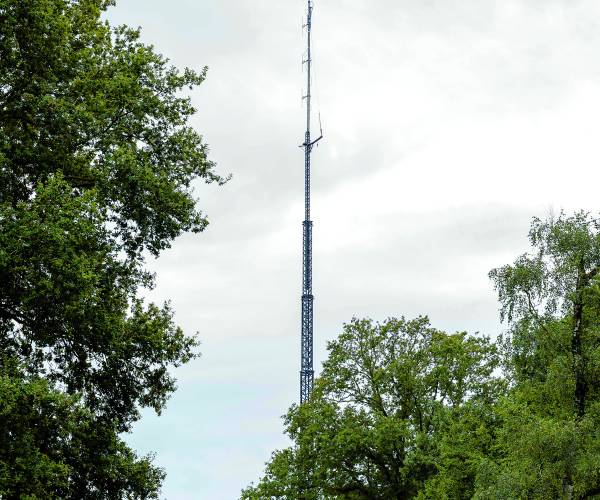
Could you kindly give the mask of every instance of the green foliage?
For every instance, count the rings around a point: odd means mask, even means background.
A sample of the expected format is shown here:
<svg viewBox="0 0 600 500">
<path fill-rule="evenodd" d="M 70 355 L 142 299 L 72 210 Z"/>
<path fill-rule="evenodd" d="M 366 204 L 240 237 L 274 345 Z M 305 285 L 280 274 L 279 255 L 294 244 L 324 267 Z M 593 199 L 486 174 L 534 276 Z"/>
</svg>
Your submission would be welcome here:
<svg viewBox="0 0 600 500">
<path fill-rule="evenodd" d="M 286 429 L 294 444 L 290 448 L 274 453 L 260 482 L 242 491 L 242 498 L 322 499 L 397 498 L 442 499 L 600 499 L 600 222 L 584 212 L 545 220 L 533 219 L 530 235 L 533 251 L 490 273 L 499 295 L 501 318 L 508 320 L 508 332 L 495 343 L 461 334 L 449 335 L 432 329 L 424 318 L 411 321 L 391 319 L 380 325 L 360 319 L 346 325 L 338 340 L 329 344 L 329 355 L 310 401 L 300 407 L 293 406 L 286 418 Z"/>
<path fill-rule="evenodd" d="M 410 320 L 392 318 L 381 324 L 356 319 L 346 325 L 340 337 L 328 345 L 329 355 L 310 401 L 299 407 L 293 406 L 286 418 L 287 433 L 295 443 L 291 448 L 275 453 L 262 480 L 242 493 L 243 498 L 301 498 L 310 499 L 333 498 L 403 498 L 416 496 L 450 459 L 447 455 L 440 459 L 440 434 L 460 421 L 459 407 L 467 403 L 477 406 L 494 403 L 503 385 L 492 376 L 498 361 L 497 353 L 487 339 L 468 336 L 464 333 L 449 335 L 430 327 L 426 317 Z M 465 482 L 473 481 L 473 471 L 467 469 Z"/>
<path fill-rule="evenodd" d="M 209 182 L 225 180 L 213 172 L 213 165 L 206 157 L 206 148 L 199 135 L 186 123 L 194 111 L 188 98 L 180 97 L 179 90 L 200 84 L 204 80 L 206 68 L 200 74 L 188 69 L 183 72 L 169 66 L 167 60 L 139 41 L 139 31 L 125 27 L 111 28 L 99 15 L 112 2 L 105 0 L 0 0 L 0 174 L 2 178 L 0 202 L 14 203 L 31 198 L 38 182 L 45 182 L 52 173 L 61 172 L 70 185 L 79 190 L 95 188 L 97 201 L 111 224 L 112 233 L 132 256 L 145 248 L 156 254 L 183 231 L 203 229 L 207 221 L 196 208 L 190 189 L 191 181 L 199 177 Z"/>
<path fill-rule="evenodd" d="M 600 436 L 598 430 L 598 404 L 582 419 L 547 416 L 519 398 L 520 394 L 516 393 L 497 409 L 503 423 L 499 428 L 495 457 L 487 457 L 481 463 L 477 480 L 477 499 L 513 498 L 530 498 L 535 499 L 558 498 L 589 498 L 600 494 Z"/>
<path fill-rule="evenodd" d="M 2 378 L 2 446 L 0 450 L 0 496 L 40 498 L 148 498 L 156 495 L 164 474 L 147 459 L 138 459 L 117 436 L 140 417 L 140 408 L 150 407 L 160 413 L 176 384 L 168 369 L 196 357 L 197 339 L 185 335 L 174 323 L 169 305 L 144 304 L 139 297 L 140 288 L 153 286 L 153 277 L 145 268 L 145 258 L 167 248 L 175 237 L 186 231 L 202 231 L 208 222 L 197 208 L 191 187 L 195 179 L 220 183 L 227 181 L 216 174 L 201 137 L 187 123 L 195 111 L 181 90 L 201 84 L 207 72 L 172 68 L 164 57 L 139 41 L 139 30 L 111 26 L 100 16 L 113 2 L 109 0 L 0 0 L 0 372 Z M 26 400 L 38 405 L 27 410 Z"/>
<path fill-rule="evenodd" d="M 482 464 L 480 482 L 480 498 L 587 498 L 600 494 L 600 436 L 598 432 L 598 411 L 600 403 L 600 368 L 598 356 L 600 345 L 600 305 L 598 292 L 600 263 L 600 223 L 585 213 L 578 213 L 570 217 L 563 215 L 543 221 L 534 219 L 529 237 L 536 252 L 521 257 L 513 264 L 492 271 L 491 275 L 499 293 L 502 311 L 509 320 L 510 330 L 504 340 L 505 361 L 513 386 L 511 394 L 498 409 L 504 423 L 498 432 L 497 457 Z"/>
<path fill-rule="evenodd" d="M 0 497 L 5 498 L 110 498 L 128 497 L 157 498 L 156 492 L 164 476 L 162 471 L 153 467 L 149 457 L 139 458 L 119 439 L 110 425 L 99 425 L 93 414 L 74 397 L 52 389 L 44 379 L 26 379 L 17 375 L 13 373 L 0 375 L 0 419 L 3 424 L 0 430 Z"/>
</svg>

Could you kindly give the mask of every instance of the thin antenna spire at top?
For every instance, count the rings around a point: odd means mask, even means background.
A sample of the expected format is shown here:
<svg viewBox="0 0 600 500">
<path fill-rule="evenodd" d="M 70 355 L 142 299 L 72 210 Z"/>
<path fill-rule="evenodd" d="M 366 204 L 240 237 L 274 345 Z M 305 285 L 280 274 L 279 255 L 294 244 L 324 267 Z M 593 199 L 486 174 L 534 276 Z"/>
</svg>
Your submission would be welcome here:
<svg viewBox="0 0 600 500">
<path fill-rule="evenodd" d="M 320 136 L 314 140 L 311 140 L 311 88 L 312 82 L 311 77 L 312 59 L 311 46 L 312 16 L 313 4 L 312 0 L 307 0 L 307 15 L 305 27 L 307 32 L 307 46 L 306 57 L 303 61 L 307 68 L 307 89 L 304 98 L 306 102 L 306 129 L 303 145 L 305 156 L 305 191 L 305 218 L 303 222 L 303 263 L 301 309 L 301 359 L 300 382 L 300 404 L 306 402 L 309 398 L 312 391 L 314 381 L 313 358 L 313 304 L 314 298 L 312 292 L 312 221 L 310 217 L 311 169 L 311 154 L 313 146 L 322 139 L 321 121 L 319 116 Z"/>
</svg>

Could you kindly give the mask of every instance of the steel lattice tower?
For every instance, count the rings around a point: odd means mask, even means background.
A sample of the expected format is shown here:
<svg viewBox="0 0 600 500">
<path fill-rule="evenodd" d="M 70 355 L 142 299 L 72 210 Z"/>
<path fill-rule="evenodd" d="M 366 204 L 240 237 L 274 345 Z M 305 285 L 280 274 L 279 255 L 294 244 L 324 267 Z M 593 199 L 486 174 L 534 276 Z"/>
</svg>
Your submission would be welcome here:
<svg viewBox="0 0 600 500">
<path fill-rule="evenodd" d="M 307 91 L 304 97 L 306 101 L 306 130 L 303 144 L 305 160 L 305 218 L 303 222 L 303 272 L 301 306 L 301 359 L 300 382 L 300 403 L 303 403 L 309 399 L 313 386 L 314 375 L 313 364 L 313 304 L 314 298 L 312 292 L 312 223 L 310 218 L 311 154 L 313 146 L 322 138 L 322 134 L 316 139 L 311 141 L 311 69 L 312 64 L 311 45 L 311 37 L 313 2 L 308 0 L 307 19 L 306 24 L 308 45 L 306 59 L 302 62 L 307 65 Z"/>
</svg>

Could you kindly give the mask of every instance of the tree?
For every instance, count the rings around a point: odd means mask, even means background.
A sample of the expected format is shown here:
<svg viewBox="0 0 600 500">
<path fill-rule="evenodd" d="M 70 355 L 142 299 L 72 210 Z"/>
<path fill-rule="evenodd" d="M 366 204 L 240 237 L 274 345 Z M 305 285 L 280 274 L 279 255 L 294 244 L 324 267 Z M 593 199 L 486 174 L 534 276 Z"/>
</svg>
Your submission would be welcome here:
<svg viewBox="0 0 600 500">
<path fill-rule="evenodd" d="M 600 271 L 600 221 L 583 212 L 533 220 L 529 236 L 534 250 L 489 273 L 499 294 L 501 318 L 508 322 L 509 331 L 495 343 L 461 334 L 448 335 L 430 328 L 426 320 L 390 320 L 382 325 L 356 320 L 346 326 L 340 338 L 329 346 L 330 355 L 310 401 L 300 407 L 292 407 L 286 418 L 287 431 L 294 443 L 290 448 L 274 453 L 260 482 L 242 492 L 243 498 L 342 498 L 497 499 L 501 498 L 572 499 L 600 498 Z M 500 362 L 504 373 L 497 373 Z"/>
<path fill-rule="evenodd" d="M 45 379 L 26 380 L 17 372 L 8 373 L 6 369 L 0 377 L 0 444 L 0 497 L 5 498 L 88 498 L 151 497 L 158 489 L 164 477 L 163 471 L 152 466 L 150 457 L 139 459 L 115 433 L 112 425 L 100 425 L 92 412 L 78 401 L 77 397 L 52 389 Z"/>
<path fill-rule="evenodd" d="M 142 407 L 151 407 L 160 413 L 176 384 L 168 369 L 196 357 L 197 339 L 186 335 L 174 324 L 170 305 L 145 304 L 139 297 L 140 288 L 153 286 L 153 277 L 145 268 L 145 258 L 159 255 L 181 232 L 201 232 L 209 222 L 197 208 L 191 184 L 197 179 L 221 184 L 228 180 L 216 174 L 201 137 L 187 123 L 195 110 L 180 90 L 201 84 L 207 71 L 179 70 L 170 66 L 167 59 L 139 41 L 139 31 L 124 26 L 112 27 L 100 16 L 113 2 L 109 0 L 0 0 L 0 372 L 3 394 L 10 403 L 2 407 L 5 429 L 0 450 L 0 494 L 36 497 L 107 498 L 156 496 L 163 474 L 145 458 L 140 459 L 120 441 L 117 434 L 130 430 Z M 47 464 L 47 480 L 27 482 L 34 463 Z M 23 405 L 24 397 L 38 404 L 39 412 L 23 412 L 24 420 L 13 418 Z M 41 418 L 48 426 L 48 433 L 38 432 Z M 96 446 L 102 453 L 90 453 Z"/>
<path fill-rule="evenodd" d="M 441 436 L 458 424 L 464 415 L 472 415 L 478 408 L 496 401 L 503 384 L 492 376 L 498 362 L 496 350 L 487 339 L 469 336 L 464 333 L 448 334 L 432 328 L 425 317 L 412 320 L 390 318 L 381 324 L 368 320 L 355 319 L 345 326 L 339 338 L 328 345 L 329 356 L 309 402 L 291 408 L 285 419 L 287 433 L 293 441 L 292 447 L 274 453 L 260 482 L 244 491 L 241 497 L 249 499 L 269 498 L 306 499 L 339 498 L 406 498 L 420 495 L 434 498 L 441 485 L 428 484 L 444 468 L 448 469 L 453 457 L 441 450 L 444 446 Z M 464 470 L 459 482 L 473 484 L 475 477 L 475 470 Z M 453 454 L 477 452 L 465 446 Z M 460 409 L 469 404 L 469 411 Z"/>
<path fill-rule="evenodd" d="M 481 498 L 514 497 L 541 498 L 587 498 L 600 494 L 600 437 L 597 432 L 600 418 L 600 222 L 586 213 L 581 212 L 571 216 L 551 217 L 544 221 L 534 218 L 529 235 L 535 252 L 521 256 L 512 264 L 493 270 L 490 274 L 498 291 L 502 316 L 509 321 L 510 329 L 505 340 L 506 362 L 513 387 L 510 396 L 501 407 L 503 422 L 497 447 L 502 458 L 488 461 L 482 471 L 480 480 Z"/>
</svg>

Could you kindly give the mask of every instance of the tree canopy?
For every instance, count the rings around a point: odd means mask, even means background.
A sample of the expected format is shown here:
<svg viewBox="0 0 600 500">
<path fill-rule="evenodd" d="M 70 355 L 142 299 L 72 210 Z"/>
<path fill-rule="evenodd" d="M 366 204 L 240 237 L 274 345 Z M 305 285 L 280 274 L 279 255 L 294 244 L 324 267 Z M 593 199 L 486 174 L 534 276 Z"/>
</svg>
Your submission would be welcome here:
<svg viewBox="0 0 600 500">
<path fill-rule="evenodd" d="M 588 213 L 533 219 L 529 236 L 533 251 L 517 258 L 515 262 L 489 272 L 499 296 L 501 318 L 506 321 L 507 332 L 496 341 L 463 333 L 449 334 L 432 329 L 426 318 L 389 320 L 380 324 L 358 318 L 345 326 L 339 338 L 328 345 L 329 355 L 309 403 L 292 407 L 285 418 L 286 430 L 292 441 L 291 447 L 274 452 L 260 481 L 241 492 L 244 499 L 369 499 L 378 498 L 463 499 L 553 498 L 570 499 L 600 498 L 600 231 L 600 222 Z"/>
<path fill-rule="evenodd" d="M 141 408 L 148 407 L 160 412 L 176 385 L 169 369 L 197 356 L 197 340 L 175 325 L 170 304 L 145 304 L 139 290 L 153 286 L 154 276 L 145 269 L 145 258 L 156 256 L 184 231 L 201 232 L 209 222 L 197 206 L 193 190 L 194 180 L 223 183 L 227 180 L 216 173 L 201 136 L 188 123 L 195 110 L 182 91 L 202 83 L 207 71 L 178 70 L 152 47 L 141 42 L 139 30 L 123 26 L 112 27 L 101 15 L 114 2 L 107 0 L 0 0 L 0 413 L 4 421 L 0 431 L 0 496 L 38 498 L 146 498 L 156 496 L 164 474 L 146 458 L 138 458 L 117 436 L 139 418 Z"/>
<path fill-rule="evenodd" d="M 309 499 L 332 498 L 412 498 L 422 491 L 446 460 L 440 436 L 457 422 L 463 412 L 481 412 L 479 407 L 496 401 L 503 385 L 492 375 L 499 362 L 498 353 L 488 339 L 469 336 L 464 333 L 448 334 L 432 328 L 425 317 L 412 320 L 391 318 L 380 324 L 372 321 L 355 319 L 344 327 L 342 334 L 328 346 L 329 355 L 310 401 L 304 405 L 292 407 L 286 418 L 286 429 L 294 444 L 291 448 L 274 453 L 263 480 L 243 493 L 243 498 L 300 498 Z M 474 452 L 464 449 L 452 451 L 456 454 Z"/>
<path fill-rule="evenodd" d="M 498 436 L 498 447 L 502 452 L 499 459 L 485 462 L 481 482 L 486 491 L 500 491 L 504 496 L 535 498 L 588 498 L 600 495 L 600 403 L 600 222 L 587 213 L 580 212 L 570 216 L 563 214 L 543 220 L 533 219 L 529 236 L 534 251 L 519 257 L 513 264 L 493 270 L 490 274 L 498 291 L 502 316 L 508 320 L 509 330 L 503 341 L 512 387 L 510 395 L 499 410 L 504 423 Z"/>
</svg>

